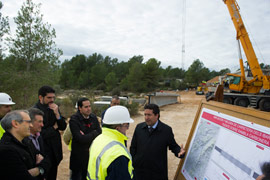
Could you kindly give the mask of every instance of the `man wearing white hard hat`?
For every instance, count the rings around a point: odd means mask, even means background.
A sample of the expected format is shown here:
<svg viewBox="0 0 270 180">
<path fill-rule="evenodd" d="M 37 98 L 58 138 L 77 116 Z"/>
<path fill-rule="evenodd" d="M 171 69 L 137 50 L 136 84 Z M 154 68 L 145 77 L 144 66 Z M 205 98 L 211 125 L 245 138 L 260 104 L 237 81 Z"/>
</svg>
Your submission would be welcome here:
<svg viewBox="0 0 270 180">
<path fill-rule="evenodd" d="M 12 99 L 8 94 L 4 93 L 1 92 L 0 95 L 0 122 L 1 122 L 1 119 L 9 112 L 12 110 L 12 105 L 16 104 L 12 101 Z M 3 135 L 5 131 L 2 127 L 1 124 L 1 123 L 0 124 L 0 140 Z"/>
<path fill-rule="evenodd" d="M 93 179 L 104 180 L 129 180 L 133 179 L 133 175 L 132 158 L 125 145 L 125 141 L 127 140 L 126 133 L 129 127 L 129 123 L 135 122 L 131 119 L 127 108 L 123 106 L 112 106 L 106 110 L 103 121 L 102 134 L 96 137 L 92 144 L 90 148 L 90 156 L 88 164 L 88 168 L 87 179 L 89 180 Z"/>
</svg>

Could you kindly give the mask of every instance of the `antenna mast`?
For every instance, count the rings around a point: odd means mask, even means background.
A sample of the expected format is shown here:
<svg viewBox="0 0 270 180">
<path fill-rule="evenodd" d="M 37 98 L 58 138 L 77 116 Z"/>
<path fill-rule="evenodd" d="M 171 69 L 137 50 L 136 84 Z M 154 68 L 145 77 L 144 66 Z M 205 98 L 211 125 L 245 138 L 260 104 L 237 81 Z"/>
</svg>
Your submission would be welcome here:
<svg viewBox="0 0 270 180">
<path fill-rule="evenodd" d="M 183 5 L 182 14 L 183 12 L 182 17 L 182 69 L 184 70 L 185 54 L 185 31 L 186 15 L 186 0 L 183 0 Z"/>
</svg>

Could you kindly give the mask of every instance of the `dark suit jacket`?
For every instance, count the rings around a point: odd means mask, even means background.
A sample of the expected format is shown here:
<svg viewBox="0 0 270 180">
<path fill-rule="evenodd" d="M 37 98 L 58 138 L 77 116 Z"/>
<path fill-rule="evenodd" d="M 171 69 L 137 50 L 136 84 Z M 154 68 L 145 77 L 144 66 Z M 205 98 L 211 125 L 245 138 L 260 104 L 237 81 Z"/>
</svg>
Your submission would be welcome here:
<svg viewBox="0 0 270 180">
<path fill-rule="evenodd" d="M 28 145 L 30 149 L 35 156 L 38 154 L 40 154 L 45 158 L 36 166 L 41 167 L 44 169 L 44 174 L 39 176 L 40 179 L 44 179 L 46 176 L 49 169 L 51 165 L 50 161 L 49 156 L 45 154 L 44 145 L 44 143 L 41 135 L 40 137 L 39 135 L 38 140 L 40 148 L 40 150 L 36 149 L 36 148 L 32 141 L 29 137 L 24 138 L 23 143 Z"/>
<path fill-rule="evenodd" d="M 0 179 L 3 180 L 16 180 L 20 179 L 27 180 L 35 180 L 39 179 L 36 177 L 32 177 L 30 173 L 28 173 L 28 169 L 30 169 L 36 167 L 35 160 L 35 158 L 31 152 L 31 151 L 28 146 L 20 142 L 8 132 L 5 132 L 0 142 Z"/>
<path fill-rule="evenodd" d="M 152 133 L 149 133 L 147 124 L 144 122 L 137 125 L 132 139 L 130 150 L 132 157 L 135 173 L 134 173 L 136 180 L 151 180 L 149 179 L 158 180 L 168 180 L 167 150 L 168 147 L 177 157 L 180 151 L 180 147 L 175 141 L 173 132 L 171 127 L 163 123 L 159 120 L 158 124 Z"/>
<path fill-rule="evenodd" d="M 66 126 L 65 118 L 61 116 L 61 120 L 57 120 L 57 119 L 53 111 L 47 106 L 49 105 L 44 105 L 39 102 L 37 103 L 36 103 L 34 107 L 39 109 L 43 111 L 44 113 L 43 121 L 44 125 L 42 129 L 41 134 L 43 138 L 44 144 L 45 154 L 47 154 L 48 155 L 50 159 L 52 164 L 54 164 L 58 165 L 61 161 L 63 158 L 62 149 L 61 136 L 59 132 L 59 130 L 65 130 Z M 53 126 L 57 121 L 58 129 L 55 130 Z"/>
<path fill-rule="evenodd" d="M 85 119 L 78 110 L 77 113 L 71 116 L 69 123 L 70 128 L 72 135 L 72 145 L 70 159 L 70 169 L 73 170 L 87 170 L 88 163 L 89 157 L 89 149 L 92 142 L 101 132 L 100 124 L 99 123 L 96 116 L 94 114 L 90 114 L 89 119 Z M 83 136 L 80 132 L 81 130 L 84 134 Z"/>
</svg>

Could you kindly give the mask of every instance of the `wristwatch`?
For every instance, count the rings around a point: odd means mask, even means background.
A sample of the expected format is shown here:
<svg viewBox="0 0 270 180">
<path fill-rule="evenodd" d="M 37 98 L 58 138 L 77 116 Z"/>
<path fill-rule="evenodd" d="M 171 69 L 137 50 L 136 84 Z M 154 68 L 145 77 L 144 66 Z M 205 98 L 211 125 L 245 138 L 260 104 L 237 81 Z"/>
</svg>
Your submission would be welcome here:
<svg viewBox="0 0 270 180">
<path fill-rule="evenodd" d="M 38 167 L 39 169 L 40 176 L 41 175 L 45 174 L 44 173 L 44 169 L 42 167 Z"/>
</svg>

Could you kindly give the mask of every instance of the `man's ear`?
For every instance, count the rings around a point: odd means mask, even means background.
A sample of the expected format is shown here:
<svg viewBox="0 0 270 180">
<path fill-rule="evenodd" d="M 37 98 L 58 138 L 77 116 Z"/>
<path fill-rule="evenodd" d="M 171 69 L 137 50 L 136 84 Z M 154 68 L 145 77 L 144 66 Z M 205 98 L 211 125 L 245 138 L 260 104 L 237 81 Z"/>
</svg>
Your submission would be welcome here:
<svg viewBox="0 0 270 180">
<path fill-rule="evenodd" d="M 11 123 L 13 128 L 14 126 L 15 128 L 18 127 L 19 123 L 18 121 L 14 120 L 13 119 Z"/>
<path fill-rule="evenodd" d="M 121 126 L 116 126 L 116 128 L 115 129 L 119 131 L 120 127 Z"/>
<path fill-rule="evenodd" d="M 38 97 L 40 102 L 42 102 L 43 97 L 40 95 Z"/>
</svg>

